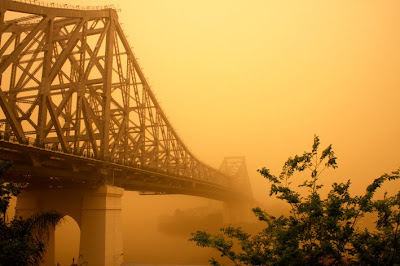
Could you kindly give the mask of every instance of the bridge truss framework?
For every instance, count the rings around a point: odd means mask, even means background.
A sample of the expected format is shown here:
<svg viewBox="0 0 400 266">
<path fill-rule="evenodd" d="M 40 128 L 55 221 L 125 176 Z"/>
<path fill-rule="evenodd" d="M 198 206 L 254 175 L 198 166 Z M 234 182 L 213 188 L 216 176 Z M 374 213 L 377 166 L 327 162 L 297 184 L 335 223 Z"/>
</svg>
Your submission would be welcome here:
<svg viewBox="0 0 400 266">
<path fill-rule="evenodd" d="M 0 118 L 0 158 L 17 161 L 19 172 L 14 176 L 31 183 L 42 184 L 33 180 L 34 176 L 41 176 L 43 182 L 55 186 L 63 186 L 67 183 L 74 184 L 110 182 L 130 190 L 153 191 L 157 193 L 176 193 L 197 195 L 219 199 L 249 196 L 249 190 L 241 191 L 234 185 L 235 179 L 203 163 L 192 154 L 182 141 L 166 117 L 141 70 L 121 27 L 115 9 L 82 10 L 52 6 L 42 6 L 7 0 L 0 0 L 0 105 L 1 109 Z M 47 174 L 43 168 L 52 169 L 52 174 Z"/>
</svg>

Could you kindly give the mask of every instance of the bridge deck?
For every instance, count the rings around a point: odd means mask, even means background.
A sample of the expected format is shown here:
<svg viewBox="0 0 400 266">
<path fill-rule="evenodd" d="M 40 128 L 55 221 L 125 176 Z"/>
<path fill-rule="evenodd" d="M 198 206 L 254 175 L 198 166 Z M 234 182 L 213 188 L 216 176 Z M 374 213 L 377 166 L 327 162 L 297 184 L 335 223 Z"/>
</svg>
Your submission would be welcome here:
<svg viewBox="0 0 400 266">
<path fill-rule="evenodd" d="M 217 200 L 227 201 L 238 200 L 244 200 L 248 198 L 247 194 L 240 195 L 238 192 L 221 185 L 171 174 L 167 174 L 155 169 L 140 168 L 119 164 L 115 162 L 108 162 L 88 157 L 60 152 L 4 140 L 0 140 L 0 160 L 14 161 L 14 166 L 8 174 L 8 180 L 29 184 L 31 188 L 44 187 L 48 187 L 57 190 L 57 189 L 83 187 L 94 187 L 104 184 L 109 184 L 118 186 L 130 191 L 143 191 L 160 192 L 160 194 L 181 194 L 205 197 Z"/>
</svg>

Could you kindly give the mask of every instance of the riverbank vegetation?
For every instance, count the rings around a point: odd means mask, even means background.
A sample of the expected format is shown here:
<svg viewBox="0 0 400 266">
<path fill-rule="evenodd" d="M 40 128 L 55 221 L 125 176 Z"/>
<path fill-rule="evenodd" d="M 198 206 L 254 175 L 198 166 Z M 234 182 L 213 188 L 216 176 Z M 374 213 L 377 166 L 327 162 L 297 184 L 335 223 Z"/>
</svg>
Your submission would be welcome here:
<svg viewBox="0 0 400 266">
<path fill-rule="evenodd" d="M 42 261 L 46 250 L 46 246 L 49 239 L 49 229 L 54 227 L 61 221 L 62 217 L 60 213 L 53 211 L 48 211 L 37 213 L 25 219 L 21 217 L 15 217 L 9 222 L 7 222 L 6 213 L 10 203 L 11 198 L 17 196 L 21 191 L 21 186 L 11 182 L 6 182 L 1 177 L 6 174 L 7 170 L 13 165 L 9 162 L 0 161 L 0 265 L 12 265 L 16 266 L 37 265 Z"/>
<path fill-rule="evenodd" d="M 351 185 L 351 180 L 343 183 L 333 182 L 327 194 L 323 193 L 324 189 L 321 174 L 329 168 L 333 169 L 337 168 L 337 159 L 331 145 L 320 152 L 320 139 L 315 135 L 311 151 L 289 158 L 284 164 L 281 173 L 277 176 L 270 173 L 269 169 L 263 168 L 257 171 L 271 183 L 269 195 L 277 198 L 290 206 L 290 214 L 276 217 L 259 208 L 253 208 L 254 215 L 265 224 L 264 229 L 259 233 L 252 235 L 246 232 L 240 227 L 229 226 L 221 229 L 221 234 L 211 235 L 205 231 L 198 231 L 192 234 L 190 241 L 194 241 L 199 247 L 208 247 L 218 251 L 220 255 L 229 259 L 236 265 L 387 265 L 395 265 L 400 263 L 400 238 L 399 234 L 400 216 L 400 191 L 390 196 L 385 193 L 382 198 L 376 199 L 376 192 L 385 183 L 399 179 L 399 170 L 378 177 L 367 187 L 364 194 L 357 196 L 352 196 L 349 190 Z M 375 217 L 374 228 L 370 229 L 360 227 L 358 222 L 366 216 Z M 301 176 L 308 171 L 308 176 L 305 181 L 295 186 L 297 174 Z M 209 262 L 214 265 L 219 265 L 218 261 L 213 258 Z"/>
</svg>

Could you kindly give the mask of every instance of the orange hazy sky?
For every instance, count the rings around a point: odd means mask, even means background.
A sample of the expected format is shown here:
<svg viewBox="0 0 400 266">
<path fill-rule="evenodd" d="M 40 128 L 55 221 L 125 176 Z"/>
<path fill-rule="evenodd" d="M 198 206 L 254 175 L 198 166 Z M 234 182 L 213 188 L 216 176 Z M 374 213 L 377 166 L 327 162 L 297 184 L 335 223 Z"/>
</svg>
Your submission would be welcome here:
<svg viewBox="0 0 400 266">
<path fill-rule="evenodd" d="M 96 6 L 113 4 L 120 9 L 119 19 L 151 86 L 169 119 L 184 142 L 199 159 L 217 168 L 225 156 L 246 156 L 249 174 L 256 199 L 266 205 L 272 202 L 268 196 L 268 184 L 255 170 L 265 166 L 278 173 L 286 158 L 310 149 L 314 134 L 320 135 L 323 147 L 332 143 L 338 157 L 339 169 L 325 173 L 326 184 L 352 179 L 354 191 L 360 193 L 373 178 L 400 167 L 400 23 L 400 1 L 340 0 L 275 0 L 85 0 L 53 0 L 54 2 Z M 184 196 L 140 197 L 131 192 L 126 192 L 123 200 L 125 255 L 126 261 L 139 261 L 144 257 L 166 263 L 168 257 L 180 258 L 188 252 L 187 235 L 180 239 L 160 234 L 157 227 L 158 216 L 184 207 L 188 208 L 204 204 L 205 200 Z M 80 235 L 75 232 L 76 239 L 69 245 L 78 251 L 76 242 Z M 387 189 L 400 191 L 399 182 Z M 191 250 L 197 254 L 197 249 L 192 242 Z M 161 255 L 154 250 L 172 254 Z M 177 246 L 176 251 L 171 251 L 171 246 Z"/>
<path fill-rule="evenodd" d="M 351 178 L 355 184 L 364 187 L 371 179 L 400 166 L 400 111 L 398 102 L 400 98 L 400 1 L 309 1 L 223 0 L 213 1 L 173 0 L 113 2 L 121 8 L 120 19 L 154 91 L 176 129 L 185 142 L 198 157 L 218 168 L 223 156 L 246 155 L 250 175 L 255 180 L 262 180 L 254 170 L 265 165 L 277 173 L 288 156 L 300 153 L 309 148 L 314 134 L 321 136 L 323 146 L 332 143 L 339 159 L 339 169 L 332 174 L 343 179 Z M 257 194 L 264 193 L 265 188 L 260 182 L 252 182 Z"/>
<path fill-rule="evenodd" d="M 119 19 L 159 102 L 180 136 L 193 153 L 206 163 L 218 168 L 224 156 L 243 155 L 247 158 L 248 168 L 256 195 L 263 196 L 268 186 L 257 173 L 255 169 L 265 166 L 277 173 L 287 157 L 308 150 L 315 133 L 321 137 L 323 146 L 332 143 L 338 157 L 339 169 L 331 174 L 341 180 L 351 178 L 356 185 L 363 187 L 376 176 L 397 169 L 400 165 L 400 111 L 398 102 L 400 98 L 400 26 L 400 1 L 337 0 L 333 1 L 201 0 L 121 0 L 115 1 L 89 0 L 70 2 L 90 5 L 113 4 L 121 9 Z"/>
</svg>

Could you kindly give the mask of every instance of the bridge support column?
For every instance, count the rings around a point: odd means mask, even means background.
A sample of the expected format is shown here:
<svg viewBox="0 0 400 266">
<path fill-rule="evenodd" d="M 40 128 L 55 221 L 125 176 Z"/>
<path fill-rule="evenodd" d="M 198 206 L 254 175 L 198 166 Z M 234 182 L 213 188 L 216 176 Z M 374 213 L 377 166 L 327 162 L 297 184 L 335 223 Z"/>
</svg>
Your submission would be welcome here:
<svg viewBox="0 0 400 266">
<path fill-rule="evenodd" d="M 83 257 L 84 261 L 87 261 L 91 265 L 121 265 L 123 261 L 123 252 L 121 214 L 121 200 L 124 190 L 121 188 L 113 186 L 102 186 L 96 190 L 85 193 L 83 197 L 81 223 L 81 232 L 80 253 Z"/>
<path fill-rule="evenodd" d="M 44 189 L 23 191 L 17 198 L 16 209 L 16 216 L 20 216 L 26 218 L 33 214 L 38 212 L 52 209 L 58 211 L 64 215 L 68 215 L 74 218 L 79 225 L 81 233 L 80 242 L 80 254 L 89 265 L 109 266 L 114 265 L 121 265 L 123 261 L 122 229 L 121 214 L 122 211 L 121 200 L 124 190 L 121 188 L 113 186 L 102 186 L 96 189 L 64 189 L 54 190 Z M 50 238 L 47 247 L 43 265 L 50 266 L 55 266 L 55 245 L 54 230 L 50 230 Z"/>
</svg>

